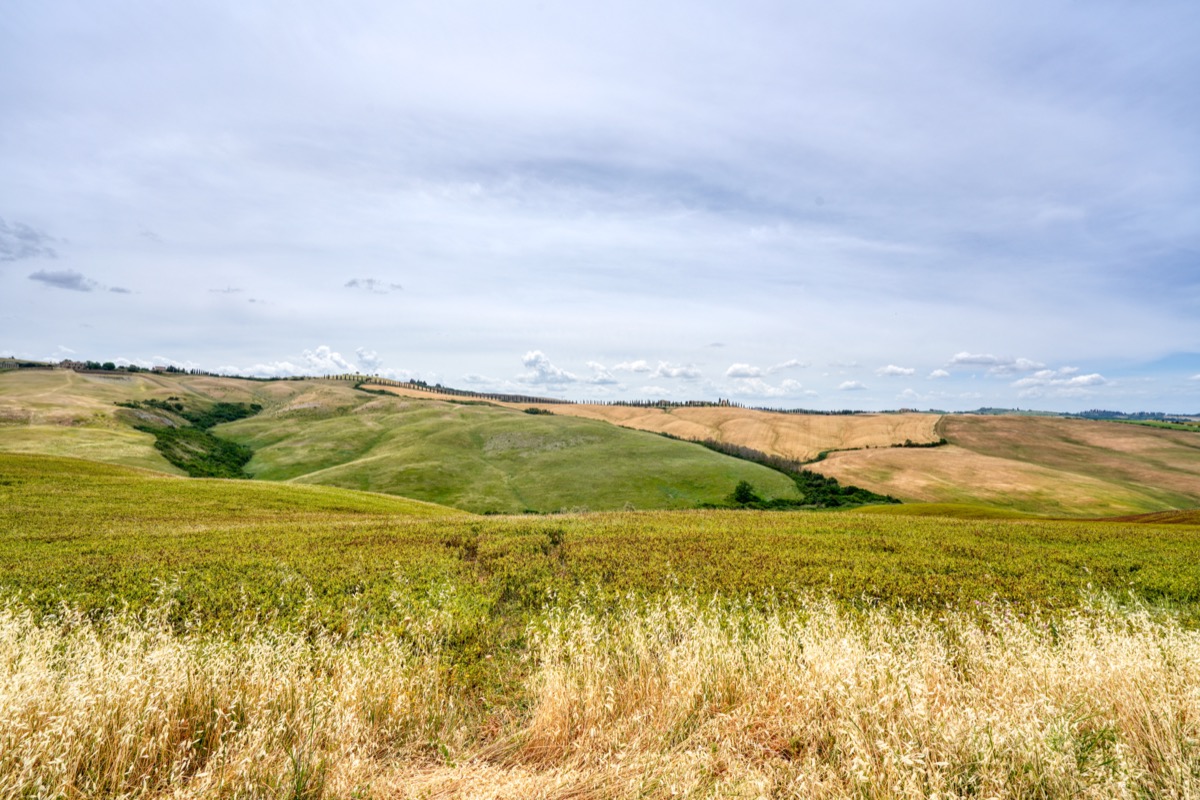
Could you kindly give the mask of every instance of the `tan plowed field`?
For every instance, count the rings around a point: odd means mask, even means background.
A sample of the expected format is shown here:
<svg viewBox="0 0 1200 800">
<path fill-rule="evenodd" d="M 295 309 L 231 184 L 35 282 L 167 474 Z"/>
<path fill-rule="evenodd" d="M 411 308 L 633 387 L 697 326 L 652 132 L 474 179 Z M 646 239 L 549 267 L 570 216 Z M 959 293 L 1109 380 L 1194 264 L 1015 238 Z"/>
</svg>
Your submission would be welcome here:
<svg viewBox="0 0 1200 800">
<path fill-rule="evenodd" d="M 822 451 L 899 445 L 908 440 L 914 443 L 936 442 L 941 435 L 934 430 L 940 415 L 912 413 L 839 415 L 784 414 L 729 407 L 697 407 L 653 408 L 583 404 L 496 403 L 517 409 L 537 407 L 559 415 L 601 420 L 625 427 L 666 434 L 689 440 L 710 439 L 751 448 L 766 453 L 803 461 L 815 459 Z M 387 386 L 372 386 L 406 396 L 460 400 L 465 398 L 448 396 Z"/>
<path fill-rule="evenodd" d="M 871 450 L 834 453 L 809 468 L 842 481 L 908 500 L 944 503 L 974 503 L 1040 514 L 1072 516 L 1123 515 L 1200 506 L 1200 434 L 1119 423 L 1047 417 L 953 415 L 944 417 L 940 430 L 952 445 L 940 448 Z"/>
</svg>

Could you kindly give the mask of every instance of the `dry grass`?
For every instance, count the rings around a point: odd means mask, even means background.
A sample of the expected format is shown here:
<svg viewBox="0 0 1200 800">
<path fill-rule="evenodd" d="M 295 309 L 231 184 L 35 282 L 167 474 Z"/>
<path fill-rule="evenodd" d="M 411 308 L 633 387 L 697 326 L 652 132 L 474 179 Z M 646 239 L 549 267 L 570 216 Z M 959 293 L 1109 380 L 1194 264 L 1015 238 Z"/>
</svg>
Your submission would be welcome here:
<svg viewBox="0 0 1200 800">
<path fill-rule="evenodd" d="M 382 636 L 352 643 L 248 630 L 237 640 L 214 641 L 173 633 L 158 620 L 93 625 L 74 617 L 40 627 L 13 609 L 0 617 L 0 796 L 613 798 L 618 797 L 1195 797 L 1200 790 L 1200 635 L 1150 613 L 1099 607 L 1067 617 L 1022 619 L 1003 608 L 941 616 L 878 611 L 852 615 L 821 601 L 769 612 L 677 598 L 600 613 L 578 607 L 550 611 L 531 631 L 528 712 L 507 723 L 444 689 L 448 665 L 432 624 L 427 637 Z"/>
<path fill-rule="evenodd" d="M 538 407 L 559 415 L 599 420 L 629 428 L 667 434 L 690 440 L 710 439 L 751 448 L 769 454 L 805 461 L 816 458 L 822 451 L 897 445 L 909 440 L 915 443 L 936 442 L 940 436 L 935 430 L 939 415 L 914 413 L 892 414 L 825 415 L 775 413 L 728 407 L 683 407 L 667 409 L 585 404 L 528 404 L 494 403 L 516 409 Z M 373 387 L 404 396 L 455 400 L 460 398 L 381 385 Z"/>
<path fill-rule="evenodd" d="M 0 797 L 347 797 L 370 782 L 389 761 L 416 762 L 462 743 L 442 738 L 461 728 L 456 701 L 445 693 L 436 645 L 422 651 L 394 636 L 346 644 L 292 634 L 245 631 L 242 638 L 216 640 L 174 634 L 164 619 L 111 621 L 98 625 L 70 615 L 57 624 L 35 625 L 28 616 L 9 609 L 0 615 Z"/>
</svg>

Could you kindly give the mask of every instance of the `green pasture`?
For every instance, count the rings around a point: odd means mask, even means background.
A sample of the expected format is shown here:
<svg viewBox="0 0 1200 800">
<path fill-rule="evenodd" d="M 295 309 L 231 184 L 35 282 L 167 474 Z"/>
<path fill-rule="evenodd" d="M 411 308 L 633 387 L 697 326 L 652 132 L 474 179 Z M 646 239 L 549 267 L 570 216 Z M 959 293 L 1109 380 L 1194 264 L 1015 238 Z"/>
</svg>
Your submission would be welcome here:
<svg viewBox="0 0 1200 800">
<path fill-rule="evenodd" d="M 481 637 L 519 630 L 549 602 L 685 591 L 733 597 L 825 593 L 849 606 L 884 603 L 937 610 L 1000 601 L 1022 608 L 1072 607 L 1090 592 L 1175 608 L 1193 625 L 1200 616 L 1200 525 L 902 516 L 853 512 L 671 511 L 484 517 L 378 494 L 264 482 L 185 479 L 75 460 L 0 454 L 0 588 L 47 614 L 64 605 L 92 610 L 170 605 L 180 624 L 219 625 L 234 618 L 262 618 L 339 630 L 348 625 L 396 624 L 413 604 L 453 610 Z"/>
<path fill-rule="evenodd" d="M 359 395 L 346 405 L 271 412 L 213 428 L 216 434 L 252 447 L 256 454 L 245 468 L 254 478 L 330 485 L 412 497 L 482 513 L 554 512 L 564 510 L 595 510 L 692 508 L 701 503 L 721 503 L 741 480 L 749 481 L 764 498 L 798 499 L 800 495 L 793 481 L 777 471 L 710 451 L 699 445 L 584 419 L 543 414 L 533 415 L 491 405 Z"/>
</svg>

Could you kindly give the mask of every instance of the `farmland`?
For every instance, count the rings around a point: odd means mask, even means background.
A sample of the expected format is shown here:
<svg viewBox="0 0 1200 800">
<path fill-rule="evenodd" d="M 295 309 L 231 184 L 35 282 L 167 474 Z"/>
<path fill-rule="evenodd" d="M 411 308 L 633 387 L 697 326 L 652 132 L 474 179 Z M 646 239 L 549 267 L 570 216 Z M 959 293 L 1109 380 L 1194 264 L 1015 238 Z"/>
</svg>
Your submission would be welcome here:
<svg viewBox="0 0 1200 800">
<path fill-rule="evenodd" d="M 1195 683 L 1200 677 L 1198 525 L 898 516 L 876 513 L 628 512 L 527 517 L 482 517 L 384 495 L 266 482 L 194 480 L 78 460 L 0 455 L 0 557 L 6 601 L 0 622 L 7 660 L 0 686 L 0 792 L 101 796 L 671 796 L 848 796 L 890 785 L 888 796 L 927 796 L 930 792 L 1054 796 L 1186 796 L 1200 781 Z"/>
<path fill-rule="evenodd" d="M 502 404 L 379 386 L 388 396 L 356 391 L 351 382 L 321 380 L 257 381 L 199 376 L 135 374 L 99 375 L 47 370 L 0 374 L 0 450 L 86 458 L 178 474 L 182 471 L 165 459 L 132 410 L 113 405 L 178 398 L 201 409 L 219 402 L 261 405 L 259 415 L 212 429 L 214 434 L 255 451 L 244 470 L 257 479 L 319 484 L 398 494 L 480 513 L 558 512 L 563 510 L 680 509 L 724 502 L 739 481 L 747 481 L 766 499 L 799 500 L 796 484 L 776 471 L 654 434 L 747 447 L 762 453 L 803 460 L 828 454 L 808 469 L 907 502 L 955 503 L 1042 516 L 1093 517 L 1158 512 L 1200 505 L 1200 449 L 1195 432 L 1119 423 L 1041 417 L 909 414 L 813 415 L 774 413 L 727 407 L 647 407 L 564 404 L 535 405 Z"/>
<path fill-rule="evenodd" d="M 0 787 L 3 797 L 583 797 L 1187 797 L 1200 793 L 1200 524 L 1194 510 L 1190 432 L 1041 418 L 946 417 L 928 432 L 952 443 L 934 448 L 860 445 L 811 466 L 928 502 L 837 511 L 694 510 L 744 480 L 769 497 L 793 497 L 797 486 L 781 473 L 695 445 L 597 420 L 450 398 L 371 395 L 337 381 L 256 382 L 185 376 L 43 374 L 0 377 Z M 261 406 L 260 412 L 210 429 L 252 449 L 251 480 L 183 479 L 137 425 L 183 425 L 223 403 Z M 920 434 L 897 414 L 842 418 L 824 433 L 844 445 Z M 713 423 L 723 443 L 777 447 L 760 427 Z"/>
<path fill-rule="evenodd" d="M 133 374 L 113 377 L 60 371 L 0 375 L 0 451 L 74 456 L 179 473 L 156 449 L 153 435 L 137 430 L 149 412 L 115 406 L 174 397 L 203 408 L 217 402 L 259 404 L 264 411 L 253 418 L 215 427 L 213 433 L 256 451 L 245 469 L 253 477 L 385 492 L 454 506 L 476 512 L 550 512 L 564 509 L 683 508 L 723 501 L 740 481 L 748 481 L 766 498 L 800 499 L 795 483 L 778 472 L 690 444 L 592 421 L 528 414 L 484 404 L 378 397 L 357 391 L 345 382 L 312 380 L 267 382 L 204 377 Z"/>
<path fill-rule="evenodd" d="M 976 503 L 1028 513 L 1065 516 L 1112 516 L 1200 506 L 1200 436 L 1193 432 L 1109 422 L 1037 417 L 952 415 L 944 417 L 939 428 L 951 445 L 934 449 L 875 449 L 834 453 L 810 468 L 841 480 L 911 500 L 927 502 Z"/>
<path fill-rule="evenodd" d="M 811 461 L 825 451 L 901 445 L 907 442 L 925 444 L 937 442 L 940 436 L 935 429 L 940 415 L 912 413 L 846 415 L 784 414 L 727 406 L 640 406 L 588 404 L 495 403 L 517 409 L 535 407 L 555 414 L 602 421 L 628 428 L 666 434 L 685 440 L 711 440 L 744 446 L 769 454 L 800 461 Z M 379 384 L 375 388 L 414 398 L 429 397 L 430 393 Z"/>
</svg>

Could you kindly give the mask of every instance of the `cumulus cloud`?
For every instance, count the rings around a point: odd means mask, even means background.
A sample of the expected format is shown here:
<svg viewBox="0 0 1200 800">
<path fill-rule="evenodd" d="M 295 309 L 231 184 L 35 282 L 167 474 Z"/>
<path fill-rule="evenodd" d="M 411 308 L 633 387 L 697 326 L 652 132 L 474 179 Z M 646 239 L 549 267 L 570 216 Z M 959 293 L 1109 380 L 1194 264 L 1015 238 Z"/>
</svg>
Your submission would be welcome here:
<svg viewBox="0 0 1200 800">
<path fill-rule="evenodd" d="M 363 372 L 377 372 L 382 366 L 382 361 L 376 352 L 362 347 L 358 347 L 355 352 L 358 363 Z"/>
<path fill-rule="evenodd" d="M 1029 372 L 1044 368 L 1045 364 L 1025 358 L 1015 358 L 1007 356 L 997 356 L 990 354 L 974 354 L 967 352 L 961 352 L 950 358 L 949 366 L 961 366 L 965 367 L 978 366 L 988 367 L 988 373 L 995 375 L 1007 375 L 1022 372 Z"/>
<path fill-rule="evenodd" d="M 761 377 L 765 372 L 757 367 L 742 363 L 737 363 L 730 366 L 726 371 L 725 375 L 729 378 L 738 378 L 745 379 Z"/>
<path fill-rule="evenodd" d="M 303 355 L 304 365 L 315 372 L 323 373 L 358 372 L 357 366 L 345 359 L 340 353 L 332 350 L 329 346 L 322 345 L 313 350 L 304 350 Z"/>
<path fill-rule="evenodd" d="M 50 287 L 67 290 L 90 292 L 99 287 L 98 283 L 73 270 L 50 271 L 44 270 L 39 270 L 28 275 L 29 279 L 41 282 Z"/>
<path fill-rule="evenodd" d="M 862 391 L 867 389 L 869 387 L 858 381 L 854 380 L 850 380 L 842 383 L 837 387 L 839 391 Z"/>
<path fill-rule="evenodd" d="M 57 258 L 57 253 L 51 245 L 57 243 L 56 239 L 28 225 L 17 222 L 10 225 L 0 217 L 0 262 L 10 262 L 41 257 L 50 258 Z"/>
<path fill-rule="evenodd" d="M 348 281 L 344 284 L 344 288 L 356 289 L 375 294 L 388 294 L 394 291 L 398 291 L 404 289 L 401 284 L 379 280 L 374 278 L 355 278 Z"/>
<path fill-rule="evenodd" d="M 901 377 L 899 376 L 911 376 L 917 371 L 913 368 L 907 368 L 891 364 L 874 371 L 879 376 Z"/>
<path fill-rule="evenodd" d="M 764 369 L 745 363 L 735 363 L 726 370 L 725 377 L 743 379 L 767 376 L 791 369 L 809 367 L 808 363 L 794 358 L 768 367 Z"/>
<path fill-rule="evenodd" d="M 553 364 L 543 352 L 535 350 L 527 352 L 522 359 L 522 363 L 529 371 L 519 376 L 518 380 L 524 384 L 554 386 L 575 383 L 579 380 L 577 376 Z"/>
<path fill-rule="evenodd" d="M 298 362 L 283 360 L 255 364 L 248 367 L 242 367 L 226 365 L 218 367 L 215 371 L 222 374 L 247 375 L 257 377 L 291 377 L 359 372 L 359 368 L 327 345 L 321 345 L 312 350 L 304 350 Z"/>
<path fill-rule="evenodd" d="M 659 361 L 657 367 L 653 367 L 645 360 L 636 360 L 616 364 L 612 369 L 616 371 L 621 371 L 644 374 L 648 374 L 651 379 L 667 378 L 668 379 L 679 378 L 690 380 L 700 377 L 701 373 L 698 369 L 690 365 L 674 365 L 664 361 Z"/>
<path fill-rule="evenodd" d="M 786 379 L 776 386 L 770 384 L 760 378 L 755 377 L 739 380 L 732 393 L 739 396 L 767 397 L 772 398 L 803 396 L 816 396 L 816 391 L 806 390 L 800 382 L 790 379 Z"/>
<path fill-rule="evenodd" d="M 1073 367 L 1066 367 L 1058 370 L 1040 370 L 1027 377 L 1014 381 L 1011 386 L 1018 389 L 1020 397 L 1040 397 L 1044 396 L 1063 397 L 1070 397 L 1090 394 L 1095 387 L 1103 386 L 1111 383 L 1100 373 L 1077 375 L 1078 369 Z"/>
<path fill-rule="evenodd" d="M 111 287 L 108 291 L 112 293 L 125 294 L 132 294 L 132 291 L 130 289 L 123 287 Z"/>
<path fill-rule="evenodd" d="M 667 362 L 660 361 L 657 367 L 651 376 L 653 378 L 666 378 L 692 380 L 699 378 L 701 374 L 700 370 L 690 365 L 673 365 Z"/>
<path fill-rule="evenodd" d="M 588 361 L 587 366 L 592 369 L 594 374 L 587 382 L 595 385 L 604 386 L 617 385 L 619 382 L 612 374 L 610 370 L 601 363 L 594 361 Z"/>
<path fill-rule="evenodd" d="M 950 374 L 947 370 L 943 369 L 935 369 L 929 374 L 928 379 L 937 379 L 946 378 L 950 376 Z"/>
</svg>

